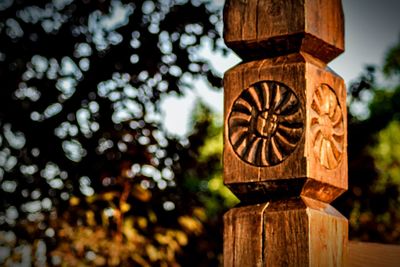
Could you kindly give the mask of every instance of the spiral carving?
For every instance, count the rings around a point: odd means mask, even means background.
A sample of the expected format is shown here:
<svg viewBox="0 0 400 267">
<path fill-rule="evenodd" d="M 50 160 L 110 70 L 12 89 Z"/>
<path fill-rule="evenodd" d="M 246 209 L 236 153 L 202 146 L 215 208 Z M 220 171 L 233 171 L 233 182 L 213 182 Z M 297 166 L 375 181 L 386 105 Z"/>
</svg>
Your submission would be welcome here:
<svg viewBox="0 0 400 267">
<path fill-rule="evenodd" d="M 321 84 L 314 92 L 311 108 L 311 130 L 313 137 L 314 153 L 317 158 L 319 158 L 321 165 L 328 169 L 333 169 L 337 167 L 340 162 L 343 151 L 344 141 L 344 125 L 342 111 L 335 93 L 327 84 Z"/>
<path fill-rule="evenodd" d="M 282 83 L 271 81 L 259 81 L 243 91 L 235 101 L 228 119 L 229 133 L 229 140 L 236 154 L 245 162 L 255 166 L 261 167 L 277 165 L 287 158 L 295 149 L 302 136 L 303 132 L 304 119 L 303 112 L 300 102 L 294 92 L 288 87 Z"/>
</svg>

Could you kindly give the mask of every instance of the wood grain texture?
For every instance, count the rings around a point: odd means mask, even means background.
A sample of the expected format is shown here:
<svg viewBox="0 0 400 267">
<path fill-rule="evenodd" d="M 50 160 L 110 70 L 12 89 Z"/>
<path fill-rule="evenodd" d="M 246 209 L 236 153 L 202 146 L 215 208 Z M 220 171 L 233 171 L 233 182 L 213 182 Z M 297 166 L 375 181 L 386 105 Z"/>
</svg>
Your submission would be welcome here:
<svg viewBox="0 0 400 267">
<path fill-rule="evenodd" d="M 310 266 L 309 260 L 310 256 L 309 238 L 309 218 L 307 213 L 307 209 L 302 201 L 288 201 L 270 202 L 271 207 L 264 212 L 264 227 L 265 231 L 263 236 L 264 244 L 263 256 L 264 260 L 264 266 Z"/>
<path fill-rule="evenodd" d="M 264 192 L 279 191 L 279 186 L 285 186 L 284 192 L 291 189 L 276 180 L 283 180 L 302 179 L 287 195 L 294 195 L 294 192 L 300 192 L 302 196 L 306 196 L 328 202 L 332 201 L 347 189 L 347 132 L 343 129 L 347 123 L 346 92 L 343 80 L 324 66 L 322 62 L 306 54 L 296 53 L 290 55 L 256 61 L 252 61 L 238 65 L 225 73 L 224 82 L 224 154 L 223 158 L 224 168 L 224 182 L 243 200 L 247 199 L 246 193 L 252 194 L 258 190 L 260 196 Z M 276 113 L 276 129 L 283 129 L 277 133 L 281 135 L 273 138 L 260 134 L 257 125 L 258 118 L 272 110 L 268 103 L 254 100 L 265 96 L 268 91 L 260 92 L 253 88 L 258 88 L 263 84 L 277 84 L 288 89 L 295 96 L 286 99 L 294 105 L 298 105 L 299 112 L 290 114 L 293 107 L 285 103 L 290 106 L 289 113 Z M 278 102 L 285 99 L 282 95 L 277 95 L 278 90 L 270 90 Z M 320 88 L 324 88 L 330 93 L 327 98 Z M 305 117 L 300 120 L 292 116 L 293 114 Z M 270 144 L 269 148 L 263 149 L 262 144 Z M 288 140 L 294 144 L 289 151 L 290 145 Z M 340 139 L 340 143 L 335 142 Z M 319 108 L 318 112 L 314 110 Z"/>
<path fill-rule="evenodd" d="M 224 243 L 224 266 L 300 266 L 344 266 L 344 259 L 347 237 L 347 220 L 328 204 L 305 198 L 273 201 L 257 205 L 234 208 L 225 215 L 225 228 L 224 233 L 227 238 Z"/>
<path fill-rule="evenodd" d="M 344 27 L 341 0 L 227 0 L 224 9 L 224 37 L 226 44 L 243 58 L 243 62 L 226 72 L 224 78 L 224 150 L 223 154 L 224 182 L 243 202 L 224 215 L 224 267 L 261 266 L 346 266 L 348 221 L 328 204 L 347 189 L 347 131 L 346 90 L 342 79 L 327 68 L 326 64 L 341 53 L 344 48 Z"/>
<path fill-rule="evenodd" d="M 309 208 L 308 213 L 310 224 L 309 240 L 310 248 L 310 266 L 333 267 L 340 266 L 344 266 L 347 255 L 348 231 L 348 224 L 347 219 L 331 206 L 311 199 L 304 198 L 304 200 L 307 204 Z"/>
<path fill-rule="evenodd" d="M 346 263 L 346 267 L 396 267 L 400 266 L 400 245 L 387 245 L 374 243 L 370 243 L 351 241 L 348 248 L 349 252 L 348 259 Z"/>
<path fill-rule="evenodd" d="M 263 212 L 268 203 L 264 204 L 260 204 L 231 209 L 224 216 L 224 267 L 243 266 L 263 266 L 262 254 L 263 242 L 262 238 L 263 232 Z"/>
<path fill-rule="evenodd" d="M 306 153 L 309 166 L 307 176 L 315 180 L 330 184 L 335 184 L 342 185 L 345 190 L 347 190 L 348 173 L 347 144 L 347 117 L 346 90 L 343 79 L 328 68 L 323 69 L 313 64 L 306 64 L 307 82 L 307 116 L 307 141 Z M 325 166 L 323 153 L 330 153 L 329 151 L 325 151 L 319 147 L 316 148 L 317 138 L 315 134 L 313 118 L 323 115 L 324 114 L 316 115 L 313 109 L 313 102 L 316 97 L 316 93 L 322 85 L 329 87 L 331 98 L 324 102 L 328 107 L 329 110 L 333 110 L 331 102 L 337 101 L 336 109 L 340 108 L 341 116 L 340 120 L 341 128 L 334 128 L 331 123 L 332 131 L 336 132 L 334 137 L 337 141 L 340 137 L 340 157 L 336 163 L 337 168 L 332 168 Z M 310 193 L 309 197 L 314 198 Z"/>
<path fill-rule="evenodd" d="M 225 24 L 224 37 L 226 44 L 244 58 L 258 58 L 273 57 L 286 54 L 303 51 L 309 53 L 325 62 L 329 62 L 343 52 L 344 48 L 344 27 L 342 6 L 340 0 L 289 0 L 285 1 L 275 0 L 227 0 L 224 11 L 224 20 Z"/>
</svg>

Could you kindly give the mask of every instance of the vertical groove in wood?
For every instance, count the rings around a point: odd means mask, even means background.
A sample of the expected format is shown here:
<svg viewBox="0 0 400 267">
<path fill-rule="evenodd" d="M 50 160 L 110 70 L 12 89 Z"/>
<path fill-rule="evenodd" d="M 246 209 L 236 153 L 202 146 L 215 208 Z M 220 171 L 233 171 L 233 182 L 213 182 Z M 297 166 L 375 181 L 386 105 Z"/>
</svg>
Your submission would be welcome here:
<svg viewBox="0 0 400 267">
<path fill-rule="evenodd" d="M 264 237 L 266 236 L 266 225 L 265 216 L 264 218 L 265 211 L 268 207 L 270 203 L 268 203 L 270 202 L 266 203 L 261 213 L 262 215 L 261 221 L 262 233 L 261 246 L 262 244 L 262 253 L 261 262 L 265 267 L 266 257 L 265 249 L 264 249 L 267 245 L 268 239 L 267 241 Z"/>
</svg>

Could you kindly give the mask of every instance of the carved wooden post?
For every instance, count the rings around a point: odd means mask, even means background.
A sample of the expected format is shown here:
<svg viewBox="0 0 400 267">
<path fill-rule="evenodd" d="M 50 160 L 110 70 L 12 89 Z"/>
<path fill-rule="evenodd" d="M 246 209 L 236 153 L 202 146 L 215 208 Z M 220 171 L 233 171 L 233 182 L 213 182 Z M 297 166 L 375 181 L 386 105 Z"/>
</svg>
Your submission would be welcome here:
<svg viewBox="0 0 400 267">
<path fill-rule="evenodd" d="M 241 200 L 241 205 L 230 210 L 224 216 L 224 266 L 343 266 L 347 249 L 347 220 L 329 204 L 347 189 L 347 172 L 346 91 L 343 80 L 327 67 L 327 63 L 343 52 L 344 46 L 343 12 L 340 0 L 227 0 L 224 12 L 224 36 L 226 44 L 243 58 L 243 62 L 225 73 L 224 82 L 225 97 L 224 104 L 224 182 Z"/>
</svg>

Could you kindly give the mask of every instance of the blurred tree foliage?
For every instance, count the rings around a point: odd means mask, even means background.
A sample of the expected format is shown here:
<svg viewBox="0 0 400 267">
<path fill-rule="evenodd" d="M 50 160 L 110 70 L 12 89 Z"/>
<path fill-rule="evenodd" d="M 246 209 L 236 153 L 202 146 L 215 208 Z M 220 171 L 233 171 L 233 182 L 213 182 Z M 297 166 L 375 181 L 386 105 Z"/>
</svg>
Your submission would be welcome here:
<svg viewBox="0 0 400 267">
<path fill-rule="evenodd" d="M 400 39 L 398 44 L 389 49 L 383 67 L 368 66 L 357 81 L 349 86 L 349 123 L 348 128 L 349 138 L 348 142 L 349 162 L 349 190 L 333 204 L 349 218 L 350 228 L 350 238 L 365 241 L 389 243 L 400 243 L 400 134 Z"/>
<path fill-rule="evenodd" d="M 112 1 L 104 0 L 55 0 L 51 1 L 5 0 L 0 3 L 0 265 L 9 266 L 25 265 L 86 266 L 217 266 L 220 262 L 222 243 L 221 223 L 223 211 L 235 202 L 235 198 L 222 186 L 220 157 L 221 145 L 221 128 L 206 107 L 199 102 L 194 112 L 192 133 L 186 138 L 169 137 L 161 125 L 162 116 L 159 104 L 167 95 L 180 95 L 191 89 L 194 78 L 203 77 L 214 88 L 220 88 L 221 79 L 213 71 L 208 61 L 198 56 L 197 52 L 202 42 L 208 42 L 215 51 L 227 53 L 218 32 L 221 27 L 220 8 L 215 7 L 213 1 L 183 0 Z"/>
</svg>

